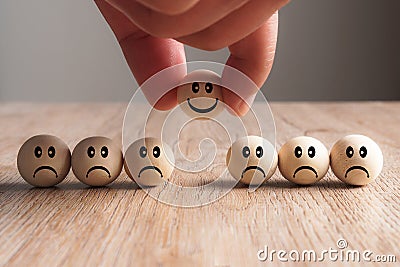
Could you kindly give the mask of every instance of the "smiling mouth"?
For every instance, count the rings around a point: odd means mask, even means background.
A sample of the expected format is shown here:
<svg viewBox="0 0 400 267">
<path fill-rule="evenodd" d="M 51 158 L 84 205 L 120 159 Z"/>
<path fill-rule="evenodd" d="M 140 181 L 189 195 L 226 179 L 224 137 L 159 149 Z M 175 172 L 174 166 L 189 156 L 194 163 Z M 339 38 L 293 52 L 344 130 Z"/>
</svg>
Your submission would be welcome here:
<svg viewBox="0 0 400 267">
<path fill-rule="evenodd" d="M 41 170 L 49 170 L 53 172 L 56 176 L 57 179 L 58 177 L 58 175 L 56 171 L 53 167 L 45 165 L 46 166 L 41 166 L 39 167 L 34 171 L 33 178 L 35 178 L 36 173 L 40 171 Z"/>
<path fill-rule="evenodd" d="M 315 175 L 317 179 L 318 177 L 318 175 L 316 170 L 310 166 L 300 166 L 300 167 L 296 169 L 293 175 L 293 178 L 295 178 L 295 176 L 297 173 L 298 172 L 302 170 L 306 170 L 304 169 L 311 170 Z"/>
<path fill-rule="evenodd" d="M 249 166 L 245 168 L 242 173 L 241 177 L 242 179 L 245 173 L 246 172 L 250 170 L 258 170 L 258 171 L 262 172 L 262 173 L 265 178 L 266 174 L 265 176 L 265 172 L 261 167 L 255 166 Z"/>
<path fill-rule="evenodd" d="M 190 98 L 187 98 L 187 101 L 190 108 L 194 111 L 198 113 L 206 113 L 210 112 L 215 109 L 218 103 L 219 99 L 217 97 L 215 103 L 210 107 L 209 108 L 201 109 L 193 106 L 190 102 Z"/>
<path fill-rule="evenodd" d="M 146 170 L 153 170 L 157 171 L 160 175 L 162 179 L 163 175 L 161 171 L 158 167 L 151 165 L 148 166 L 146 166 L 141 169 L 138 175 L 139 179 L 140 177 L 140 176 L 142 173 L 143 172 Z"/>
<path fill-rule="evenodd" d="M 367 169 L 361 166 L 353 166 L 351 167 L 347 170 L 345 174 L 345 178 L 347 178 L 348 173 L 351 171 L 356 169 L 364 171 L 367 175 L 367 178 L 369 178 L 369 173 Z"/>
<path fill-rule="evenodd" d="M 88 178 L 89 173 L 95 170 L 101 170 L 105 171 L 108 175 L 109 178 L 111 178 L 110 172 L 109 171 L 106 167 L 102 166 L 94 166 L 92 167 L 87 171 L 86 178 Z"/>
</svg>

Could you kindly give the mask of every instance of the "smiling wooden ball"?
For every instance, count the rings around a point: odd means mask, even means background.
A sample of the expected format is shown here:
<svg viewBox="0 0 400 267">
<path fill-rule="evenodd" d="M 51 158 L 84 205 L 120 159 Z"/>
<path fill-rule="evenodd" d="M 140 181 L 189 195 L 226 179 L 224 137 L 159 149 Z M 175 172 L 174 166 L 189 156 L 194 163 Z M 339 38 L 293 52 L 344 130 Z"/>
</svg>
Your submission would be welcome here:
<svg viewBox="0 0 400 267">
<path fill-rule="evenodd" d="M 329 154 L 325 146 L 318 140 L 314 138 L 306 136 L 302 136 L 291 139 L 280 148 L 279 155 L 278 165 L 281 173 L 286 179 L 296 184 L 305 185 L 312 184 L 322 179 L 326 174 L 329 168 Z"/>
<path fill-rule="evenodd" d="M 39 187 L 48 187 L 53 186 L 61 182 L 67 175 L 70 169 L 71 163 L 71 154 L 67 144 L 57 137 L 50 135 L 37 135 L 28 139 L 21 147 L 18 153 L 17 160 L 17 167 L 23 179 L 31 185 Z"/>
<path fill-rule="evenodd" d="M 157 138 L 148 137 L 140 139 L 131 144 L 126 151 L 125 154 L 124 168 L 129 177 L 141 186 L 147 187 L 160 185 L 170 178 L 174 168 L 174 156 L 171 148 L 166 144 Z"/>
<path fill-rule="evenodd" d="M 188 74 L 183 80 L 184 84 L 178 87 L 177 92 L 177 99 L 181 109 L 189 116 L 193 118 L 212 118 L 219 114 L 223 110 L 222 97 L 222 91 L 221 86 L 219 86 L 220 77 L 214 72 L 206 70 L 197 70 Z"/>
<path fill-rule="evenodd" d="M 373 140 L 366 136 L 360 135 L 348 135 L 338 140 L 333 146 L 330 153 L 331 168 L 334 173 L 339 179 L 348 184 L 355 185 L 365 185 L 375 180 L 380 173 L 383 167 L 383 155 L 381 150 L 377 144 Z"/>
<path fill-rule="evenodd" d="M 250 185 L 258 185 L 267 180 L 272 176 L 275 171 L 277 166 L 278 156 L 274 147 L 268 140 L 258 136 L 245 136 L 235 141 L 229 149 L 226 158 L 226 162 L 228 170 L 233 177 L 243 183 Z"/>
<path fill-rule="evenodd" d="M 72 164 L 72 169 L 76 177 L 83 183 L 92 186 L 104 186 L 114 181 L 119 175 L 122 169 L 123 162 L 122 153 L 119 147 L 110 139 L 105 137 L 96 136 L 94 137 L 89 137 L 79 142 L 73 151 L 71 160 Z"/>
</svg>

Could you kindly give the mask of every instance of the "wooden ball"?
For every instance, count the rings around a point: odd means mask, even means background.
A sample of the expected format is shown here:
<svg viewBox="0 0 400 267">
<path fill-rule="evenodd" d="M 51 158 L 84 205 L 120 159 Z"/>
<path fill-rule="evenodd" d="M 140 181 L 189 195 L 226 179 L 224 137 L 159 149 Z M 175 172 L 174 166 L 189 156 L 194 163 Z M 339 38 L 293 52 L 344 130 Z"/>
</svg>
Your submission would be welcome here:
<svg viewBox="0 0 400 267">
<path fill-rule="evenodd" d="M 177 92 L 177 99 L 181 109 L 189 116 L 193 118 L 199 118 L 203 119 L 212 118 L 219 114 L 223 109 L 223 104 L 220 102 L 223 101 L 221 86 L 218 85 L 220 78 L 216 73 L 206 70 L 197 70 L 188 74 L 184 79 L 185 84 L 178 87 Z"/>
<path fill-rule="evenodd" d="M 96 136 L 94 137 L 89 137 L 79 142 L 73 151 L 72 156 L 72 169 L 76 177 L 83 183 L 90 186 L 104 186 L 114 181 L 119 175 L 122 169 L 123 161 L 122 153 L 119 147 L 110 139 L 105 137 Z"/>
<path fill-rule="evenodd" d="M 171 148 L 166 144 L 157 138 L 148 137 L 137 140 L 129 146 L 125 153 L 124 168 L 129 177 L 141 186 L 147 187 L 160 185 L 170 178 L 174 168 L 174 156 Z"/>
<path fill-rule="evenodd" d="M 23 179 L 31 185 L 39 187 L 48 187 L 53 186 L 61 182 L 66 177 L 69 172 L 71 164 L 71 154 L 67 144 L 57 137 L 50 135 L 37 135 L 28 139 L 21 147 L 18 153 L 17 160 L 17 167 Z"/>
<path fill-rule="evenodd" d="M 383 167 L 383 155 L 381 150 L 377 144 L 370 138 L 362 135 L 348 135 L 337 141 L 332 148 L 330 154 L 331 168 L 334 173 L 339 179 L 348 184 L 355 185 L 365 185 L 375 180 L 380 173 Z"/>
<path fill-rule="evenodd" d="M 307 185 L 312 184 L 322 179 L 326 174 L 329 168 L 329 153 L 325 146 L 318 140 L 314 138 L 306 136 L 301 136 L 292 139 L 285 143 L 280 149 L 279 154 L 278 166 L 281 173 L 286 179 L 294 183 L 302 185 Z"/>
<path fill-rule="evenodd" d="M 273 174 L 277 167 L 278 156 L 274 147 L 270 142 L 263 138 L 258 136 L 246 136 L 236 140 L 228 150 L 226 158 L 226 162 L 228 170 L 233 177 L 243 183 L 250 185 L 258 185 L 269 179 Z"/>
</svg>

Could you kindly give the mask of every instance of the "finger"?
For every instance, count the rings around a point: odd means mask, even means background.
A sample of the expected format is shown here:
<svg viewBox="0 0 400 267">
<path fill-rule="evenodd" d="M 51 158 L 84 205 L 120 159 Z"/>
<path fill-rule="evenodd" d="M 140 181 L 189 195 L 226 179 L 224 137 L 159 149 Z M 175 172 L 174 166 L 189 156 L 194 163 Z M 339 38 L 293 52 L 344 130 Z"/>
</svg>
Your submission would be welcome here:
<svg viewBox="0 0 400 267">
<path fill-rule="evenodd" d="M 254 86 L 249 85 L 248 81 L 244 80 L 244 76 L 238 75 L 229 68 L 225 68 L 222 77 L 223 82 L 225 87 L 230 88 L 234 87 L 239 88 L 234 92 L 227 89 L 223 89 L 223 94 L 224 102 L 228 105 L 240 116 L 246 114 L 255 97 L 256 92 L 263 84 L 267 78 L 272 68 L 276 47 L 278 31 L 278 14 L 277 12 L 272 16 L 260 27 L 255 31 L 243 39 L 229 47 L 231 54 L 228 59 L 226 65 L 227 65 L 242 72 L 254 82 Z M 241 84 L 250 86 L 237 86 Z"/>
<path fill-rule="evenodd" d="M 134 22 L 139 28 L 153 36 L 167 38 L 176 38 L 194 33 L 205 29 L 223 18 L 233 11 L 239 8 L 250 0 L 234 0 L 230 1 L 222 0 L 203 0 L 201 1 L 189 10 L 181 14 L 172 16 L 152 10 L 142 4 L 129 0 L 108 0 L 111 4 L 122 12 Z"/>
<path fill-rule="evenodd" d="M 124 52 L 125 57 L 136 79 L 141 86 L 144 94 L 149 102 L 156 108 L 162 110 L 169 110 L 177 105 L 176 89 L 169 92 L 169 85 L 177 84 L 186 74 L 186 68 L 175 68 L 175 70 L 166 73 L 162 76 L 163 81 L 156 80 L 156 83 L 153 87 L 143 83 L 155 74 L 172 66 L 186 63 L 185 54 L 183 45 L 172 39 L 163 39 L 150 36 L 147 36 L 139 39 L 135 38 L 128 38 L 119 44 Z"/>
<path fill-rule="evenodd" d="M 103 0 L 97 0 L 95 2 L 116 36 L 130 68 L 139 85 L 141 85 L 152 76 L 158 72 L 164 69 L 178 64 L 182 64 L 186 62 L 184 48 L 182 44 L 172 39 L 165 39 L 153 37 L 142 31 L 133 24 L 125 15 Z M 158 109 L 164 110 L 169 109 L 177 105 L 176 94 L 176 89 L 167 93 L 159 90 L 151 90 L 151 88 L 143 91 L 148 101 Z M 177 81 L 182 79 L 186 73 L 185 69 L 179 67 L 179 71 L 171 72 L 174 76 L 169 78 L 172 81 Z"/>
<path fill-rule="evenodd" d="M 200 49 L 214 51 L 212 50 L 217 50 L 237 42 L 256 30 L 281 7 L 286 4 L 289 0 L 252 0 L 239 9 L 231 13 L 227 16 L 211 26 L 199 32 L 187 36 L 176 38 L 178 41 Z"/>
<path fill-rule="evenodd" d="M 176 0 L 172 1 L 158 0 L 138 0 L 136 1 L 149 8 L 160 13 L 162 13 L 168 15 L 177 15 L 183 13 L 191 8 L 199 2 L 199 0 Z"/>
</svg>

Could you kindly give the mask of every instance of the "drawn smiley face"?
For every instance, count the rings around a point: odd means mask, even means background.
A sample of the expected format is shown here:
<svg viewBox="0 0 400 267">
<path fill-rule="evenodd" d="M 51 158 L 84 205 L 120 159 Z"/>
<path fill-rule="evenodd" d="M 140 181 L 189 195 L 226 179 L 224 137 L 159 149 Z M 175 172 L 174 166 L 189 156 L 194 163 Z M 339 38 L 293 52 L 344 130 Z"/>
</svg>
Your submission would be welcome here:
<svg viewBox="0 0 400 267">
<path fill-rule="evenodd" d="M 159 139 L 150 137 L 148 138 L 143 138 L 136 141 L 129 146 L 125 153 L 124 167 L 127 174 L 132 179 L 138 184 L 145 187 L 156 186 L 161 184 L 170 177 L 174 168 L 174 156 L 170 147 Z"/>
<path fill-rule="evenodd" d="M 258 136 L 246 136 L 239 139 L 232 144 L 227 153 L 226 162 L 228 170 L 233 177 L 245 184 L 252 185 L 258 185 L 271 177 L 275 171 L 277 166 L 278 156 L 274 147 L 270 142 L 263 138 Z"/>
<path fill-rule="evenodd" d="M 122 153 L 118 146 L 109 138 L 96 136 L 94 137 L 89 137 L 79 142 L 72 153 L 72 169 L 76 177 L 82 182 L 91 186 L 104 186 L 114 181 L 119 175 L 122 169 L 123 162 Z"/>
<path fill-rule="evenodd" d="M 342 138 L 335 143 L 331 150 L 330 157 L 332 170 L 337 177 L 344 182 L 353 185 L 364 185 L 370 183 L 378 176 L 382 169 L 383 165 L 383 157 L 382 152 L 378 145 L 370 138 L 362 135 L 349 135 Z"/>
<path fill-rule="evenodd" d="M 306 136 L 301 136 L 292 139 L 285 143 L 281 148 L 279 152 L 279 159 L 278 164 L 281 174 L 288 180 L 294 183 L 304 185 L 312 184 L 323 178 L 326 174 L 329 168 L 329 154 L 325 146 L 318 140 L 314 138 Z"/>
<path fill-rule="evenodd" d="M 51 135 L 38 135 L 30 138 L 22 145 L 18 153 L 17 160 L 17 167 L 22 177 L 31 185 L 39 187 L 48 187 L 53 186 L 61 182 L 67 175 L 70 169 L 71 163 L 71 154 L 67 145 L 60 139 Z"/>
<path fill-rule="evenodd" d="M 223 110 L 223 106 L 220 102 L 222 101 L 222 88 L 218 85 L 220 77 L 213 72 L 205 70 L 198 70 L 192 72 L 186 76 L 184 80 L 185 84 L 181 85 L 177 90 L 177 98 L 181 108 L 186 114 L 194 118 L 211 118 L 216 116 Z"/>
</svg>

